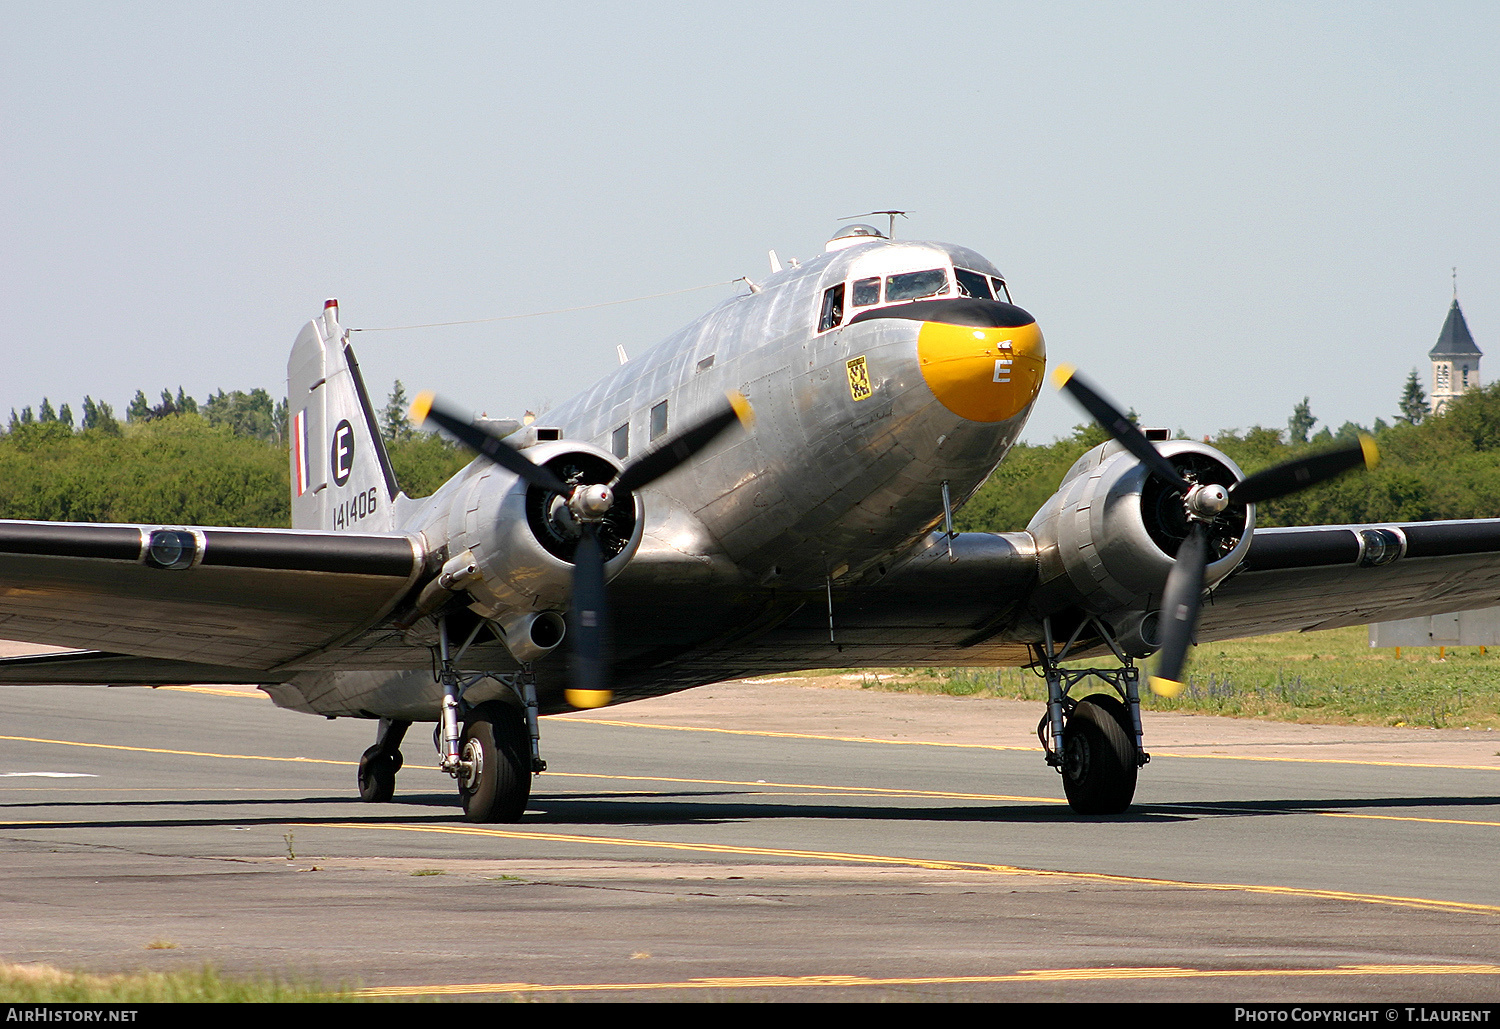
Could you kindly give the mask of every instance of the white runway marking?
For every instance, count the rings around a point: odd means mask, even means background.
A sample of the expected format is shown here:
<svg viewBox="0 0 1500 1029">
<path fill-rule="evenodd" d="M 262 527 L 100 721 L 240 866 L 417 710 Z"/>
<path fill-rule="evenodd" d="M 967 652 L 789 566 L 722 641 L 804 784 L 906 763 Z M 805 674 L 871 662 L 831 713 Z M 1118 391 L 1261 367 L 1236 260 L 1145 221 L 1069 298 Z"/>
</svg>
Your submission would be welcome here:
<svg viewBox="0 0 1500 1029">
<path fill-rule="evenodd" d="M 88 773 L 46 771 L 22 771 L 20 772 L 0 772 L 0 777 L 35 777 L 58 778 L 98 777 L 97 775 Z"/>
</svg>

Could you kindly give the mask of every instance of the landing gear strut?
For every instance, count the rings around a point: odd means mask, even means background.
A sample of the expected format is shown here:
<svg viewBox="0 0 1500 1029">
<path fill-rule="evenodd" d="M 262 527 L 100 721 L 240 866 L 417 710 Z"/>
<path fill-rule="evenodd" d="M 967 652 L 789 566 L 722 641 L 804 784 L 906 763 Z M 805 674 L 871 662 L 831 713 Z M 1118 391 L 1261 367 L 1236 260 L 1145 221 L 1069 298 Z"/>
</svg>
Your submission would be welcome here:
<svg viewBox="0 0 1500 1029">
<path fill-rule="evenodd" d="M 457 665 L 479 632 L 478 625 L 455 655 L 450 652 L 446 618 L 438 618 L 438 679 L 443 689 L 440 718 L 435 737 L 441 768 L 456 779 L 466 819 L 473 822 L 516 822 L 522 817 L 530 794 L 531 776 L 547 767 L 539 756 L 535 678 L 528 663 L 518 676 L 495 677 L 516 691 L 518 704 L 496 699 L 475 705 L 464 702 L 464 690 L 488 676 L 482 674 L 462 681 Z"/>
<path fill-rule="evenodd" d="M 1050 616 L 1043 621 L 1044 645 L 1039 657 L 1048 686 L 1048 709 L 1038 725 L 1038 735 L 1045 751 L 1047 763 L 1061 772 L 1069 804 L 1078 815 L 1105 815 L 1122 813 L 1129 808 L 1136 786 L 1138 769 L 1151 759 L 1144 749 L 1139 700 L 1139 671 L 1120 649 L 1108 627 L 1093 616 L 1080 623 L 1059 651 L 1055 646 Z M 1118 668 L 1065 669 L 1061 667 L 1085 629 L 1091 627 L 1109 646 L 1120 663 Z M 1116 694 L 1096 693 L 1079 700 L 1069 695 L 1075 686 L 1092 676 L 1106 683 Z"/>
</svg>

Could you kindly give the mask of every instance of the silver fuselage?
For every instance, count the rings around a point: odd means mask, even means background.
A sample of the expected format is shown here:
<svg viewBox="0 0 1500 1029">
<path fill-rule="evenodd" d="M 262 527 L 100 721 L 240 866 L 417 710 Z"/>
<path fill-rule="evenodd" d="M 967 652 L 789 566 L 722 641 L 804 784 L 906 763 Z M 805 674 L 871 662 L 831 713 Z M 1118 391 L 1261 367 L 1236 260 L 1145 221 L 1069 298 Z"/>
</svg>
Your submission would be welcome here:
<svg viewBox="0 0 1500 1029">
<path fill-rule="evenodd" d="M 953 508 L 970 498 L 1015 443 L 1039 391 L 1045 360 L 1044 342 L 1031 315 L 998 299 L 965 299 L 951 283 L 955 266 L 999 278 L 992 263 L 965 247 L 880 239 L 837 250 L 770 276 L 756 288 L 725 302 L 537 420 L 562 436 L 628 462 L 652 446 L 653 410 L 659 437 L 696 422 L 734 390 L 748 398 L 757 416 L 752 431 L 731 433 L 640 493 L 642 553 L 613 567 L 621 700 L 682 687 L 679 679 L 657 688 L 649 668 L 710 643 L 722 651 L 738 623 L 769 625 L 826 590 L 857 591 L 899 566 L 945 517 L 944 489 Z M 420 533 L 429 552 L 484 551 L 484 519 L 501 530 L 516 526 L 523 489 L 517 485 L 501 501 L 486 500 L 484 477 L 505 478 L 486 462 L 476 461 L 430 498 L 397 503 L 398 530 Z M 317 691 L 338 696 L 337 709 L 421 716 L 438 696 L 420 674 L 351 673 L 367 685 L 321 681 Z M 945 294 L 905 303 L 847 304 L 837 326 L 819 330 L 826 291 L 845 283 L 940 267 L 951 279 Z M 652 548 L 677 550 L 703 559 L 702 578 L 653 577 Z M 544 697 L 560 688 L 566 665 L 560 652 L 537 663 Z M 503 623 L 507 594 L 490 590 L 482 615 Z M 565 606 L 566 598 L 540 588 L 531 595 L 532 607 Z"/>
</svg>

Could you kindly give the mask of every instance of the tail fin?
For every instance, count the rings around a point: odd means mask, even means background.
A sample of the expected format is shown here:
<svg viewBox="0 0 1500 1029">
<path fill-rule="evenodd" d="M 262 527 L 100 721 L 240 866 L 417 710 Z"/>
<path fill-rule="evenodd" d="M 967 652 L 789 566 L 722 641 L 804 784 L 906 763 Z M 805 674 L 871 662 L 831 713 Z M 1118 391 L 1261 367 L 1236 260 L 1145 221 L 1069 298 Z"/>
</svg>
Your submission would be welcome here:
<svg viewBox="0 0 1500 1029">
<path fill-rule="evenodd" d="M 338 301 L 328 299 L 322 316 L 307 323 L 297 338 L 288 361 L 288 391 L 292 528 L 378 532 L 394 530 L 393 502 L 397 484 L 352 347 L 338 321 Z"/>
</svg>

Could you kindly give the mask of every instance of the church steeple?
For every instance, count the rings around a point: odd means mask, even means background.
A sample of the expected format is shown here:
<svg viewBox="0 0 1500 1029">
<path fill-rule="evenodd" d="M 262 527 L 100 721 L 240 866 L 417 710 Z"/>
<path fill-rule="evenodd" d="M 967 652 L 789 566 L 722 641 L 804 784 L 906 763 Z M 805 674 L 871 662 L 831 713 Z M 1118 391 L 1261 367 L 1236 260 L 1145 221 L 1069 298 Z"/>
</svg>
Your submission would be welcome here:
<svg viewBox="0 0 1500 1029">
<path fill-rule="evenodd" d="M 1455 288 L 1455 294 L 1437 342 L 1429 352 L 1433 367 L 1432 389 L 1430 395 L 1432 414 L 1440 414 L 1452 398 L 1480 385 L 1479 364 L 1482 353 L 1475 343 L 1460 307 Z"/>
</svg>

